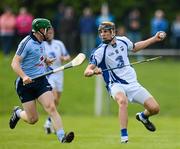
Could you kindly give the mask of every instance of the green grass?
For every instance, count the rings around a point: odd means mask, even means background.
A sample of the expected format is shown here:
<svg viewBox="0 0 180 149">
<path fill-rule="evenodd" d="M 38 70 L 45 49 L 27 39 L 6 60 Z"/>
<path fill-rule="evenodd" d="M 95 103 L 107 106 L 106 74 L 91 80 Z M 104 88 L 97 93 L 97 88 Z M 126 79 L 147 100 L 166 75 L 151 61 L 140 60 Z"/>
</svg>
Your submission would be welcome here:
<svg viewBox="0 0 180 149">
<path fill-rule="evenodd" d="M 138 77 L 139 82 L 146 88 L 150 91 L 160 104 L 161 108 L 161 115 L 165 115 L 169 116 L 174 115 L 179 116 L 179 108 L 176 103 L 179 103 L 180 93 L 180 70 L 179 72 L 180 61 L 176 61 L 171 59 L 163 59 L 155 61 L 149 63 L 145 63 L 134 66 L 136 70 Z M 87 60 L 84 64 L 78 67 L 70 69 L 65 71 L 65 78 L 64 91 L 62 95 L 61 103 L 58 110 L 64 114 L 71 115 L 93 115 L 94 111 L 95 82 L 95 77 L 87 78 L 83 77 L 83 72 L 87 64 Z M 14 105 L 20 105 L 20 102 L 16 94 L 14 86 L 14 81 L 16 77 L 15 73 L 10 69 L 10 63 L 11 59 L 7 60 L 3 59 L 2 54 L 0 54 L 0 69 L 1 67 L 0 76 L 0 113 L 6 113 L 10 111 Z M 113 115 L 117 113 L 117 106 L 115 102 L 110 99 L 107 105 L 107 99 L 105 96 L 104 99 L 103 112 L 105 116 L 108 112 Z M 133 104 L 129 104 L 129 114 L 133 115 L 142 108 L 139 105 Z M 103 87 L 105 92 L 106 92 L 105 87 Z M 39 111 L 42 111 L 41 107 Z"/>
<path fill-rule="evenodd" d="M 15 130 L 10 130 L 8 127 L 8 121 L 13 105 L 21 105 L 14 88 L 14 81 L 16 77 L 15 73 L 11 70 L 10 65 L 12 56 L 8 59 L 4 59 L 0 52 L 0 133 L 0 149 L 24 149 L 37 148 L 41 149 L 52 148 L 52 149 L 57 148 L 94 149 L 98 148 L 109 149 L 119 148 L 130 149 L 145 149 L 143 148 L 152 149 L 152 148 L 159 149 L 180 149 L 180 129 L 179 110 L 180 88 L 180 62 L 170 58 L 166 58 L 148 63 L 141 64 L 134 66 L 137 73 L 139 82 L 152 93 L 159 103 L 161 108 L 160 115 L 151 118 L 155 123 L 158 129 L 158 131 L 154 133 L 149 132 L 140 124 L 135 120 L 134 115 L 139 111 L 144 109 L 140 105 L 134 104 L 129 104 L 129 134 L 130 144 L 119 144 L 119 126 L 117 117 L 118 109 L 117 104 L 112 99 L 108 99 L 104 95 L 103 108 L 103 117 L 94 117 L 95 77 L 87 78 L 83 77 L 83 72 L 87 64 L 87 60 L 83 65 L 65 71 L 65 83 L 60 106 L 58 108 L 62 116 L 65 128 L 65 130 L 74 130 L 76 134 L 75 141 L 71 144 L 59 144 L 55 135 L 45 135 L 42 128 L 45 117 L 45 113 L 38 104 L 38 110 L 41 116 L 39 122 L 33 126 L 29 126 L 21 121 Z"/>
<path fill-rule="evenodd" d="M 43 149 L 52 149 L 56 148 L 71 149 L 115 149 L 121 148 L 126 149 L 162 149 L 180 149 L 180 123 L 179 118 L 175 117 L 170 118 L 164 117 L 157 117 L 152 119 L 155 123 L 157 127 L 157 132 L 150 132 L 144 128 L 142 124 L 136 121 L 134 117 L 129 118 L 129 144 L 120 144 L 118 121 L 116 117 L 111 116 L 107 117 L 103 117 L 79 116 L 64 116 L 63 118 L 65 129 L 66 131 L 73 130 L 75 133 L 75 140 L 70 144 L 63 144 L 59 143 L 55 135 L 45 135 L 43 128 L 43 124 L 45 117 L 41 115 L 39 122 L 35 125 L 30 126 L 26 124 L 22 121 L 19 122 L 17 126 L 14 130 L 10 130 L 7 125 L 8 121 L 9 115 L 1 115 L 0 132 L 0 149 L 30 149 L 34 148 Z"/>
</svg>

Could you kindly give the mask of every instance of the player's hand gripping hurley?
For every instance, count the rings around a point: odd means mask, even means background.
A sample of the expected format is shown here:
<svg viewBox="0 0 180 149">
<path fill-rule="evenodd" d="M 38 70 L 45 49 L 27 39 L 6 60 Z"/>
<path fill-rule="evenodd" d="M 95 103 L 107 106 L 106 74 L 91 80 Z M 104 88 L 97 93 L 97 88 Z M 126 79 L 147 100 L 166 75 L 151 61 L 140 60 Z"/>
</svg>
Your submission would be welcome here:
<svg viewBox="0 0 180 149">
<path fill-rule="evenodd" d="M 82 64 L 86 57 L 85 54 L 81 53 L 79 53 L 73 60 L 66 64 L 58 68 L 57 68 L 45 73 L 34 78 L 31 79 L 33 80 L 39 78 L 43 76 L 44 76 L 54 73 L 67 69 L 73 67 L 77 66 L 81 64 Z"/>
<path fill-rule="evenodd" d="M 162 56 L 160 56 L 152 58 L 139 61 L 131 63 L 127 65 L 125 65 L 121 67 L 108 68 L 101 71 L 103 72 L 112 70 L 122 68 L 128 66 L 130 66 L 142 63 L 147 62 L 148 62 L 162 58 Z"/>
</svg>

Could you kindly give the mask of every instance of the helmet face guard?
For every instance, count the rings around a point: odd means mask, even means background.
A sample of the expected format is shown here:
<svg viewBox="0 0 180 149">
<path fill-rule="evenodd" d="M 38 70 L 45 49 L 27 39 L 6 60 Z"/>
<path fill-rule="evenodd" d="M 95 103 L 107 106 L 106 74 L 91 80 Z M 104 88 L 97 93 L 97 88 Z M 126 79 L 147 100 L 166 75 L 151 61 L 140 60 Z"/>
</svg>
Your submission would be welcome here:
<svg viewBox="0 0 180 149">
<path fill-rule="evenodd" d="M 115 36 L 115 24 L 112 22 L 102 22 L 99 26 L 98 28 L 99 36 L 102 40 L 103 43 L 107 44 L 111 42 Z M 101 32 L 101 30 L 107 30 L 111 32 L 112 38 L 108 40 L 103 40 L 100 34 Z"/>
</svg>

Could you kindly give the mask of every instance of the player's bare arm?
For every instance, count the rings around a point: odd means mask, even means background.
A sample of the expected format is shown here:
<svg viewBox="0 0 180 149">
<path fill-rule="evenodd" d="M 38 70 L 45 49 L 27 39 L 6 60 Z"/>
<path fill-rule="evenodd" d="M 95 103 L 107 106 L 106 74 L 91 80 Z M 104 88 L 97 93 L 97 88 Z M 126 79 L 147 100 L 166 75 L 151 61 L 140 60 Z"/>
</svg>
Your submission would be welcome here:
<svg viewBox="0 0 180 149">
<path fill-rule="evenodd" d="M 22 59 L 20 56 L 16 55 L 15 55 L 12 61 L 11 66 L 13 69 L 17 74 L 19 76 L 22 78 L 24 84 L 27 84 L 32 82 L 32 79 L 24 73 L 25 72 L 21 69 L 20 64 L 20 63 Z"/>
<path fill-rule="evenodd" d="M 166 35 L 166 33 L 162 31 L 160 31 L 156 33 L 157 34 L 152 37 L 142 41 L 136 42 L 134 46 L 133 52 L 136 52 L 141 50 L 151 45 L 152 44 L 157 43 L 155 42 L 159 42 L 165 39 Z"/>
</svg>

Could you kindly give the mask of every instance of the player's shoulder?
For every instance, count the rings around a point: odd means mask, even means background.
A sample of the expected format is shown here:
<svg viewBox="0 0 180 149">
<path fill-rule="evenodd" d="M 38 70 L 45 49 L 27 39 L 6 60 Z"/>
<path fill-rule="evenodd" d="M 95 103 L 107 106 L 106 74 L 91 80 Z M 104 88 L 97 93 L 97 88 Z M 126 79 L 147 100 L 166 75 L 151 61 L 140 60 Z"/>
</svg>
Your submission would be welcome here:
<svg viewBox="0 0 180 149">
<path fill-rule="evenodd" d="M 133 45 L 133 43 L 130 39 L 125 36 L 116 36 L 117 41 L 120 41 L 127 45 L 129 48 L 129 45 Z"/>
<path fill-rule="evenodd" d="M 22 40 L 21 41 L 19 44 L 19 47 L 26 47 L 32 45 L 33 40 L 32 39 L 29 35 L 27 36 Z"/>
<path fill-rule="evenodd" d="M 22 43 L 27 42 L 32 42 L 33 41 L 31 37 L 32 36 L 27 35 L 29 36 L 27 36 L 21 40 Z"/>
<path fill-rule="evenodd" d="M 32 36 L 27 35 L 29 36 L 27 36 L 22 40 L 21 41 L 18 46 L 16 54 L 21 55 L 22 53 L 27 51 L 32 48 L 33 42 L 32 38 L 30 37 Z"/>
<path fill-rule="evenodd" d="M 108 44 L 102 44 L 104 43 L 101 44 L 95 48 L 94 47 L 93 52 L 100 52 L 104 51 L 104 50 L 107 45 Z"/>
<path fill-rule="evenodd" d="M 125 36 L 116 36 L 116 39 L 119 40 L 126 41 L 130 41 L 130 39 Z"/>
<path fill-rule="evenodd" d="M 63 45 L 63 42 L 60 40 L 54 39 L 53 38 L 52 43 L 56 44 Z"/>
</svg>

